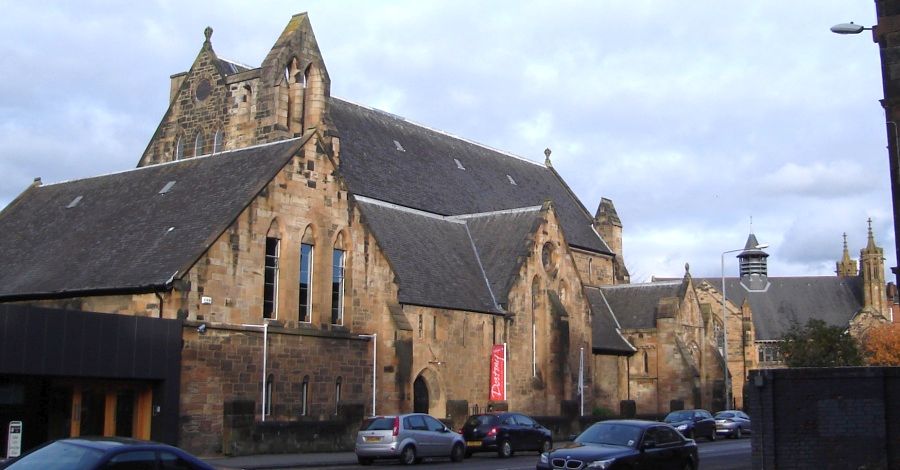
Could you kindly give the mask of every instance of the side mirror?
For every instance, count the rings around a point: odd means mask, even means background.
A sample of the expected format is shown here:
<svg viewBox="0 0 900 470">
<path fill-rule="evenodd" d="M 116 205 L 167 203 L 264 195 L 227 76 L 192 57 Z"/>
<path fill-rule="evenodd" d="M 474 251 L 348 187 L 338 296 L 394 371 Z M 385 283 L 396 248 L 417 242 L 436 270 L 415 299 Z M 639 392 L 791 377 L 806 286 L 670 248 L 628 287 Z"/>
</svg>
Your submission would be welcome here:
<svg viewBox="0 0 900 470">
<path fill-rule="evenodd" d="M 655 440 L 648 440 L 644 441 L 641 447 L 642 450 L 651 449 L 656 448 L 657 444 Z"/>
<path fill-rule="evenodd" d="M 445 424 L 441 430 L 440 432 L 445 433 L 451 432 L 450 431 L 450 430 Z"/>
</svg>

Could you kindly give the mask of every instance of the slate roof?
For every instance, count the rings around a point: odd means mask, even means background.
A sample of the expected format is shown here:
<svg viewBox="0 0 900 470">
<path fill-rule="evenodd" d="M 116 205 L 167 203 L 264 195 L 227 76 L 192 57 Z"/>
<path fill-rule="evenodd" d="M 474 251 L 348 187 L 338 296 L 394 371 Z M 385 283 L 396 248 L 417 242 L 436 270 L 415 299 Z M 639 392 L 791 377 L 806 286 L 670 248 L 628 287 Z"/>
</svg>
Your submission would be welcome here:
<svg viewBox="0 0 900 470">
<path fill-rule="evenodd" d="M 527 253 L 527 236 L 536 228 L 541 207 L 537 207 L 504 213 L 478 214 L 461 217 L 446 217 L 402 207 L 363 197 L 357 197 L 356 201 L 367 225 L 373 232 L 380 246 L 384 251 L 399 281 L 399 299 L 400 303 L 492 313 L 503 313 L 497 303 L 506 298 L 514 275 Z"/>
<path fill-rule="evenodd" d="M 528 236 L 535 232 L 542 220 L 540 216 L 541 207 L 534 207 L 521 210 L 498 213 L 479 214 L 459 217 L 466 222 L 497 302 L 503 305 L 508 304 L 508 294 L 514 282 L 514 276 L 529 253 L 532 243 Z"/>
<path fill-rule="evenodd" d="M 637 329 L 656 328 L 657 308 L 660 300 L 664 298 L 681 296 L 684 288 L 682 279 L 673 281 L 657 282 L 639 284 L 627 284 L 601 287 L 602 293 L 611 312 L 623 329 Z"/>
<path fill-rule="evenodd" d="M 230 60 L 221 58 L 217 58 L 215 64 L 217 68 L 223 76 L 227 76 L 253 69 L 253 68 Z"/>
<path fill-rule="evenodd" d="M 121 292 L 148 292 L 165 286 L 177 274 L 183 274 L 291 158 L 311 134 L 306 137 L 164 164 L 149 166 L 119 173 L 29 188 L 0 213 L 0 300 L 10 300 L 49 297 L 61 295 Z M 164 195 L 159 192 L 172 180 L 174 184 Z"/>
<path fill-rule="evenodd" d="M 412 123 L 395 115 L 367 108 L 331 97 L 330 102 L 330 116 L 341 137 L 341 156 L 340 171 L 352 193 L 440 215 L 456 215 L 488 212 L 540 205 L 552 199 L 568 243 L 572 246 L 595 252 L 611 253 L 610 249 L 592 227 L 592 217 L 553 169 Z M 466 169 L 459 169 L 455 159 Z"/>
<path fill-rule="evenodd" d="M 756 340 L 780 340 L 788 330 L 794 320 L 803 326 L 811 318 L 820 319 L 833 326 L 848 327 L 850 321 L 863 307 L 862 279 L 858 277 L 816 276 L 807 277 L 768 277 L 769 287 L 764 291 L 750 292 L 740 284 L 740 278 L 726 278 L 726 298 L 739 307 L 747 298 L 752 311 Z M 721 278 L 695 279 L 695 283 L 707 282 L 718 291 L 721 291 Z"/>
<path fill-rule="evenodd" d="M 592 313 L 592 351 L 597 354 L 620 355 L 632 355 L 636 350 L 620 333 L 621 328 L 605 299 L 601 289 L 593 287 L 585 287 L 584 291 L 591 307 Z"/>
</svg>

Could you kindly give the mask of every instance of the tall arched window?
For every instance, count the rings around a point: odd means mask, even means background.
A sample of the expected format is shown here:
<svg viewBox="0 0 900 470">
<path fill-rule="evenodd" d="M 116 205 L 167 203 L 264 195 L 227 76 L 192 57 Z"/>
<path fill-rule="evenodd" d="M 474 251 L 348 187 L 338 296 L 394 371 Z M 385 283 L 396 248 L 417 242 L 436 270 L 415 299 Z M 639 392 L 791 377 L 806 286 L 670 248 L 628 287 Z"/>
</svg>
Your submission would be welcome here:
<svg viewBox="0 0 900 470">
<path fill-rule="evenodd" d="M 184 158 L 184 143 L 183 139 L 180 135 L 176 140 L 175 151 L 174 160 L 180 160 Z"/>
<path fill-rule="evenodd" d="M 223 140 L 224 138 L 223 131 L 220 129 L 215 132 L 214 136 L 213 149 L 213 153 L 217 153 L 222 151 L 223 147 Z"/>
<path fill-rule="evenodd" d="M 643 351 L 643 371 L 645 375 L 649 375 L 649 357 L 647 351 L 645 351 L 647 350 Z"/>
<path fill-rule="evenodd" d="M 202 131 L 198 131 L 195 139 L 194 152 L 194 156 L 198 156 L 203 154 L 205 144 L 205 140 Z"/>
<path fill-rule="evenodd" d="M 277 222 L 273 222 L 265 239 L 264 280 L 263 307 L 263 318 L 277 318 L 278 277 L 279 271 L 280 241 Z"/>
<path fill-rule="evenodd" d="M 346 261 L 344 247 L 343 234 L 339 234 L 335 242 L 333 250 L 333 260 L 332 265 L 333 269 L 332 278 L 332 324 L 340 325 L 343 324 L 344 296 L 345 266 Z"/>
<path fill-rule="evenodd" d="M 300 251 L 299 292 L 299 306 L 298 319 L 302 322 L 308 322 L 312 321 L 311 316 L 312 309 L 314 250 L 314 241 L 312 228 L 307 228 L 303 236 Z"/>
</svg>

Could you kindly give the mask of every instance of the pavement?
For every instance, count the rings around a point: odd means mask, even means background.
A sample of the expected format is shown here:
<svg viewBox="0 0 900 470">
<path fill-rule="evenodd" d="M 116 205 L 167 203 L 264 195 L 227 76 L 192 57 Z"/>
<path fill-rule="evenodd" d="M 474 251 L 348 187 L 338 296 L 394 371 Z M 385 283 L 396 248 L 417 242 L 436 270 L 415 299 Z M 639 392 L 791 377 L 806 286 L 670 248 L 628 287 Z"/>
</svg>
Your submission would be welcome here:
<svg viewBox="0 0 900 470">
<path fill-rule="evenodd" d="M 353 465 L 357 465 L 357 459 L 354 452 L 322 452 L 317 453 L 275 454 L 264 454 L 236 457 L 206 458 L 202 459 L 215 467 L 234 469 L 259 470 L 297 468 L 308 468 Z"/>
</svg>

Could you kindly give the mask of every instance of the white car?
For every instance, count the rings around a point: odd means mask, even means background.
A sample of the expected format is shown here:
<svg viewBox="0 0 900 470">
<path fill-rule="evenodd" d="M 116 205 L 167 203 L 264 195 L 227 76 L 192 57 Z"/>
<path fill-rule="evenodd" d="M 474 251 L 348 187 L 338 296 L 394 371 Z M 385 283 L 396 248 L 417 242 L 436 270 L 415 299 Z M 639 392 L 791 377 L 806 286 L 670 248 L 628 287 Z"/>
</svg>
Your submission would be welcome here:
<svg viewBox="0 0 900 470">
<path fill-rule="evenodd" d="M 451 430 L 445 425 L 430 415 L 419 413 L 398 415 L 369 417 L 363 422 L 356 439 L 355 450 L 359 464 L 370 465 L 375 459 L 399 459 L 401 464 L 408 465 L 420 462 L 424 457 L 448 457 L 454 462 L 461 462 L 465 456 L 465 443 L 461 435 Z"/>
</svg>

